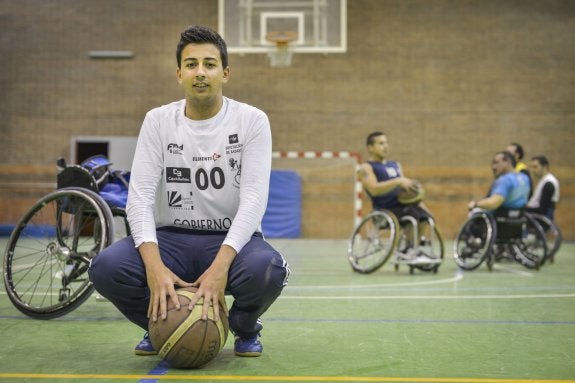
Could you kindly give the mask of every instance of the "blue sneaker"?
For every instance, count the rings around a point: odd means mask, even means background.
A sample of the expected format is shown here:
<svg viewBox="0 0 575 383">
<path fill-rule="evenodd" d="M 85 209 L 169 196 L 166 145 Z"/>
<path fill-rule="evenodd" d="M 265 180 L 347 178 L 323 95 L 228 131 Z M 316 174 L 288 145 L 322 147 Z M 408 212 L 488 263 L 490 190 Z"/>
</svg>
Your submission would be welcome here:
<svg viewBox="0 0 575 383">
<path fill-rule="evenodd" d="M 144 356 L 151 355 L 157 355 L 158 353 L 153 347 L 151 341 L 150 341 L 148 332 L 146 332 L 143 338 L 138 344 L 135 348 L 135 351 L 134 349 L 136 355 Z"/>
<path fill-rule="evenodd" d="M 259 333 L 252 338 L 244 339 L 237 337 L 235 338 L 234 349 L 235 355 L 245 357 L 257 357 L 261 355 L 263 351 L 263 346 L 259 339 Z"/>
</svg>

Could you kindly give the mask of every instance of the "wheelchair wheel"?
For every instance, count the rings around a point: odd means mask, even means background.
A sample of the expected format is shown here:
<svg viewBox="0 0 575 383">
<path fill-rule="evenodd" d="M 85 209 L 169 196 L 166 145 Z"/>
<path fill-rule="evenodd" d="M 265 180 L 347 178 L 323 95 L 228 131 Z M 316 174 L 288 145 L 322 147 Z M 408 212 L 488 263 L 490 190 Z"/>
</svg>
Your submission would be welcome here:
<svg viewBox="0 0 575 383">
<path fill-rule="evenodd" d="M 491 217 L 486 212 L 476 212 L 465 222 L 457 235 L 454 245 L 454 260 L 459 267 L 464 270 L 473 270 L 479 267 L 484 260 L 488 257 L 496 237 L 496 228 Z"/>
<path fill-rule="evenodd" d="M 118 241 L 132 234 L 127 219 L 127 214 L 124 208 L 110 207 L 111 212 L 114 220 L 114 229 L 113 236 L 114 242 Z"/>
<path fill-rule="evenodd" d="M 547 250 L 547 255 L 541 264 L 542 266 L 547 260 L 551 263 L 555 262 L 554 261 L 554 257 L 561 245 L 562 241 L 562 235 L 560 230 L 556 223 L 551 220 L 547 217 L 541 214 L 533 213 L 526 213 L 533 217 L 541 227 L 544 233 L 546 238 Z"/>
<path fill-rule="evenodd" d="M 396 245 L 398 234 L 399 225 L 394 214 L 383 210 L 372 212 L 363 219 L 354 231 L 348 245 L 348 259 L 354 271 L 362 273 L 370 273 L 381 267 L 393 253 Z"/>
<path fill-rule="evenodd" d="M 41 199 L 27 212 L 16 226 L 9 239 L 4 256 L 4 283 L 9 298 L 18 310 L 32 318 L 41 319 L 50 319 L 59 317 L 73 310 L 84 302 L 92 293 L 94 289 L 88 278 L 87 272 L 90 260 L 113 241 L 113 220 L 109 207 L 98 194 L 83 188 L 65 188 L 50 193 Z"/>
<path fill-rule="evenodd" d="M 543 263 L 548 254 L 547 247 L 547 240 L 544 232 L 539 223 L 532 216 L 525 214 L 526 221 L 523 227 L 523 232 L 521 238 L 514 240 L 510 243 L 512 255 L 517 262 L 530 269 L 538 269 Z"/>
</svg>

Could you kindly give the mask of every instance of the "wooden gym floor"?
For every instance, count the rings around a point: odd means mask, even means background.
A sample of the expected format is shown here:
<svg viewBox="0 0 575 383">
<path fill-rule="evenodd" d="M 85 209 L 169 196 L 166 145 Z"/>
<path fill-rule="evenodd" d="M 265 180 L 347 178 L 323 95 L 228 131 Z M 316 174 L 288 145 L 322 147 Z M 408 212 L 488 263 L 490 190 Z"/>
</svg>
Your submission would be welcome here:
<svg viewBox="0 0 575 383">
<path fill-rule="evenodd" d="M 513 263 L 500 264 L 492 273 L 484 266 L 473 272 L 459 273 L 451 257 L 451 242 L 446 242 L 446 259 L 437 274 L 418 272 L 411 276 L 406 267 L 396 272 L 390 264 L 370 275 L 353 273 L 346 259 L 346 240 L 270 240 L 290 262 L 292 273 L 289 286 L 263 318 L 265 328 L 261 335 L 265 353 L 260 358 L 240 358 L 233 355 L 233 341 L 229 338 L 224 349 L 213 362 L 199 370 L 175 370 L 166 368 L 157 357 L 137 357 L 132 350 L 144 332 L 126 321 L 109 302 L 97 302 L 94 296 L 73 312 L 60 319 L 44 321 L 30 319 L 19 313 L 10 303 L 2 286 L 0 293 L 0 382 L 81 382 L 130 382 L 139 383 L 191 381 L 216 382 L 439 382 L 459 383 L 575 382 L 575 243 L 564 243 L 553 265 L 545 265 L 540 271 L 531 271 Z M 5 250 L 6 237 L 0 239 L 0 247 Z"/>
</svg>

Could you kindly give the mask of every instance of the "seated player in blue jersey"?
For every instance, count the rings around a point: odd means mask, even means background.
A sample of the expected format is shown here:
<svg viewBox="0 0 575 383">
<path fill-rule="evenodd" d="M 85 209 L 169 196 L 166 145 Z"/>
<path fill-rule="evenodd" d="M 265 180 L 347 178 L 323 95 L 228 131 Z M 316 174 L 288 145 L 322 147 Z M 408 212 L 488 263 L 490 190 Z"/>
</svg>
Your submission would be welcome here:
<svg viewBox="0 0 575 383">
<path fill-rule="evenodd" d="M 371 199 L 374 210 L 390 210 L 400 221 L 403 216 L 411 216 L 419 222 L 418 233 L 427 233 L 428 218 L 432 216 L 423 203 L 411 204 L 401 204 L 398 197 L 401 190 L 410 191 L 417 191 L 420 185 L 417 181 L 403 176 L 401 166 L 398 162 L 387 159 L 389 150 L 387 137 L 384 132 L 377 131 L 369 134 L 366 140 L 366 145 L 370 160 L 362 164 L 358 172 L 358 177 L 365 191 Z M 405 227 L 407 238 L 412 238 L 411 226 Z M 416 257 L 418 254 L 403 254 L 408 257 Z"/>
<path fill-rule="evenodd" d="M 492 211 L 497 215 L 506 211 L 511 210 L 523 209 L 527 203 L 530 190 L 530 181 L 528 176 L 524 173 L 515 171 L 516 162 L 512 154 L 506 151 L 495 153 L 492 163 L 492 170 L 495 179 L 492 184 L 489 192 L 486 197 L 476 201 L 469 202 L 468 207 L 470 211 L 477 208 Z"/>
</svg>

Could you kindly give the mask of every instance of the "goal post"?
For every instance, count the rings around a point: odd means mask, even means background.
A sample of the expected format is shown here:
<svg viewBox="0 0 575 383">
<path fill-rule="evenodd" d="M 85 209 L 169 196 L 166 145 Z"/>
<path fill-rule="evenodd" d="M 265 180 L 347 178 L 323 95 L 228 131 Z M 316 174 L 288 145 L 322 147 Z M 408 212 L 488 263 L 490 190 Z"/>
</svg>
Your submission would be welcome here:
<svg viewBox="0 0 575 383">
<path fill-rule="evenodd" d="M 362 206 L 361 189 L 356 176 L 357 168 L 362 161 L 358 153 L 326 151 L 307 151 L 303 152 L 287 151 L 275 151 L 272 156 L 272 169 L 289 169 L 295 171 L 300 175 L 302 183 L 301 224 L 301 238 L 330 239 L 348 238 L 361 217 Z"/>
</svg>

